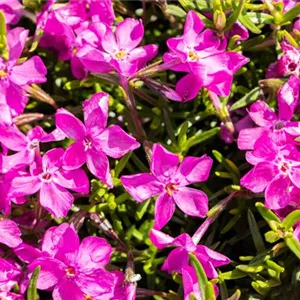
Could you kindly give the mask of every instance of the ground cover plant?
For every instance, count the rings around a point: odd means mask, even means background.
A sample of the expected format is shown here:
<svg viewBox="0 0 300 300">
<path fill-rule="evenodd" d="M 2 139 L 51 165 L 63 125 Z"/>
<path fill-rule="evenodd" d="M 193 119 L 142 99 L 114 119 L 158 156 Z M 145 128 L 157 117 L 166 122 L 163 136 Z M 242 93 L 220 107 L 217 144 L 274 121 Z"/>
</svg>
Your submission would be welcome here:
<svg viewBox="0 0 300 300">
<path fill-rule="evenodd" d="M 296 0 L 210 0 L 181 0 L 177 1 L 157 0 L 126 1 L 94 0 L 47 1 L 35 0 L 0 0 L 0 292 L 0 299 L 110 300 L 153 299 L 157 300 L 268 299 L 300 299 L 300 119 L 300 3 Z"/>
</svg>

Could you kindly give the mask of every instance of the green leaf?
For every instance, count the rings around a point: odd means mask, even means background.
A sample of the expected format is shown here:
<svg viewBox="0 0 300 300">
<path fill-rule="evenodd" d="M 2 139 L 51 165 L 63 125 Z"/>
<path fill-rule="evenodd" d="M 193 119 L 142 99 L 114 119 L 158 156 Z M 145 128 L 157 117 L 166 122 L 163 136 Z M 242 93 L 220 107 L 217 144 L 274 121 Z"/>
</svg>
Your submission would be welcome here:
<svg viewBox="0 0 300 300">
<path fill-rule="evenodd" d="M 261 31 L 252 21 L 248 15 L 247 11 L 244 8 L 239 16 L 238 20 L 248 29 L 252 32 L 260 35 Z"/>
<path fill-rule="evenodd" d="M 263 203 L 259 202 L 258 201 L 255 205 L 259 212 L 268 224 L 271 222 L 269 221 L 274 221 L 280 224 L 281 222 L 279 218 L 270 210 L 265 207 Z"/>
<path fill-rule="evenodd" d="M 247 217 L 248 217 L 249 228 L 255 245 L 255 247 L 258 253 L 264 252 L 266 250 L 262 237 L 260 233 L 259 228 L 257 224 L 254 216 L 250 209 L 248 209 Z"/>
<path fill-rule="evenodd" d="M 238 288 L 235 293 L 230 297 L 226 300 L 239 300 L 241 296 L 241 292 Z"/>
<path fill-rule="evenodd" d="M 209 1 L 205 0 L 178 0 L 179 2 L 186 11 L 193 10 L 199 10 L 197 11 L 207 10 L 212 8 Z"/>
<path fill-rule="evenodd" d="M 300 15 L 300 4 L 297 4 L 297 5 L 287 12 L 282 16 L 281 24 L 283 24 L 287 22 L 291 21 Z"/>
<path fill-rule="evenodd" d="M 37 300 L 38 298 L 37 290 L 36 287 L 37 281 L 41 267 L 39 266 L 37 267 L 36 267 L 32 275 L 28 286 L 27 295 L 27 299 L 30 300 Z"/>
<path fill-rule="evenodd" d="M 202 132 L 193 136 L 188 139 L 184 148 L 184 151 L 188 150 L 191 147 L 203 142 L 208 139 L 214 136 L 220 132 L 220 127 L 215 127 L 217 128 L 214 128 L 204 132 Z"/>
<path fill-rule="evenodd" d="M 232 174 L 232 178 L 234 183 L 236 184 L 239 183 L 240 173 L 238 167 L 230 160 L 224 157 L 221 153 L 216 150 L 213 150 L 212 152 L 215 157 L 218 161 L 218 162 L 222 164 L 227 171 Z"/>
<path fill-rule="evenodd" d="M 203 300 L 205 300 L 205 289 L 208 282 L 208 280 L 205 272 L 201 264 L 198 259 L 194 254 L 190 253 L 189 252 L 189 256 L 191 263 L 195 270 L 198 280 L 200 290 L 202 297 Z"/>
<path fill-rule="evenodd" d="M 178 17 L 183 18 L 186 16 L 186 12 L 183 9 L 176 5 L 169 4 L 167 7 L 166 12 L 166 14 L 170 14 Z"/>
<path fill-rule="evenodd" d="M 239 265 L 235 267 L 237 268 L 237 269 L 244 272 L 249 273 L 259 273 L 266 268 L 262 265 L 250 265 L 252 266 L 244 265 Z"/>
<path fill-rule="evenodd" d="M 213 284 L 211 282 L 207 282 L 206 286 L 205 287 L 205 299 L 211 300 L 215 300 L 216 298 L 216 297 Z"/>
<path fill-rule="evenodd" d="M 140 220 L 141 220 L 148 208 L 151 200 L 149 199 L 139 204 L 136 211 L 135 215 L 135 219 L 139 221 Z"/>
<path fill-rule="evenodd" d="M 120 159 L 120 160 L 117 164 L 115 168 L 115 177 L 118 177 L 127 164 L 127 163 L 130 158 L 132 154 L 132 152 L 130 152 L 128 153 Z"/>
<path fill-rule="evenodd" d="M 247 14 L 253 23 L 258 24 L 272 24 L 274 23 L 274 19 L 273 16 L 270 15 L 265 13 L 252 12 L 248 12 Z"/>
<path fill-rule="evenodd" d="M 236 102 L 231 106 L 230 111 L 233 111 L 237 109 L 242 108 L 246 106 L 251 103 L 252 103 L 257 100 L 260 94 L 260 89 L 261 88 L 257 87 L 253 89 L 239 100 Z"/>
<path fill-rule="evenodd" d="M 298 257 L 299 260 L 300 258 L 300 244 L 297 239 L 293 236 L 290 236 L 285 238 L 285 243 L 290 250 Z"/>
<path fill-rule="evenodd" d="M 265 233 L 265 240 L 270 243 L 274 243 L 280 239 L 281 239 L 281 238 L 278 233 L 272 230 Z"/>
<path fill-rule="evenodd" d="M 179 148 L 185 147 L 184 146 L 187 140 L 187 131 L 189 126 L 189 122 L 187 121 L 186 121 L 181 125 L 180 130 L 178 136 L 178 144 Z"/>
<path fill-rule="evenodd" d="M 296 41 L 293 37 L 288 31 L 284 30 L 281 30 L 277 32 L 278 39 L 282 41 L 282 40 L 287 39 L 287 40 L 292 46 L 297 47 L 298 47 L 298 45 Z"/>
<path fill-rule="evenodd" d="M 7 35 L 6 28 L 6 22 L 4 13 L 0 9 L 0 54 L 4 59 L 8 59 L 9 54 L 8 52 L 6 36 Z"/>
<path fill-rule="evenodd" d="M 219 277 L 224 280 L 232 280 L 239 279 L 247 276 L 246 275 L 244 272 L 243 272 L 237 269 L 234 269 L 234 270 L 223 273 L 220 274 Z"/>
<path fill-rule="evenodd" d="M 296 210 L 287 215 L 289 216 L 287 216 L 283 221 L 282 224 L 285 228 L 287 230 L 288 230 L 294 226 L 300 219 L 300 210 Z"/>
<path fill-rule="evenodd" d="M 237 6 L 234 5 L 235 2 L 233 2 L 233 6 L 234 6 L 233 12 L 227 20 L 226 25 L 224 29 L 224 31 L 225 31 L 231 28 L 232 25 L 235 24 L 239 17 L 241 12 L 242 12 L 244 6 L 245 0 L 241 0 L 240 2 L 239 0 L 239 5 Z"/>
</svg>

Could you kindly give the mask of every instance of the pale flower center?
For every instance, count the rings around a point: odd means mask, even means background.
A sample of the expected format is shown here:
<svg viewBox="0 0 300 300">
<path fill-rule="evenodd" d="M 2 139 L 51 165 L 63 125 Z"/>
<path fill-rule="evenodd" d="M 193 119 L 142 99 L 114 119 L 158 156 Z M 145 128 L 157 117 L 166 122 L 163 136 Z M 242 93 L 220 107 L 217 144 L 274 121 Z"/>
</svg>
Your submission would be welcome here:
<svg viewBox="0 0 300 300">
<path fill-rule="evenodd" d="M 284 122 L 282 121 L 277 121 L 276 123 L 275 121 L 274 128 L 275 130 L 279 130 L 283 128 L 284 126 Z"/>
<path fill-rule="evenodd" d="M 168 183 L 165 188 L 166 188 L 166 190 L 169 196 L 172 196 L 173 192 L 177 190 L 177 189 L 176 185 L 172 183 Z"/>
<path fill-rule="evenodd" d="M 200 56 L 196 53 L 194 51 L 190 50 L 188 54 L 189 58 L 192 60 L 199 60 L 200 58 Z"/>
<path fill-rule="evenodd" d="M 125 57 L 127 53 L 123 50 L 121 50 L 114 55 L 116 59 L 121 59 Z"/>
<path fill-rule="evenodd" d="M 40 142 L 36 139 L 34 139 L 34 141 L 33 139 L 29 145 L 29 148 L 32 149 L 34 149 L 38 147 L 39 143 Z"/>
<path fill-rule="evenodd" d="M 74 277 L 76 274 L 75 268 L 73 267 L 69 267 L 65 269 L 65 270 L 67 277 Z"/>
<path fill-rule="evenodd" d="M 280 164 L 279 162 L 279 170 L 285 175 L 287 175 L 289 171 L 289 164 L 285 162 L 281 162 Z"/>
<path fill-rule="evenodd" d="M 47 172 L 44 172 L 41 176 L 42 180 L 48 182 L 51 180 L 51 174 Z"/>
<path fill-rule="evenodd" d="M 84 150 L 86 151 L 92 148 L 92 141 L 91 141 L 87 138 L 86 137 L 83 141 L 83 142 L 85 149 Z"/>
</svg>

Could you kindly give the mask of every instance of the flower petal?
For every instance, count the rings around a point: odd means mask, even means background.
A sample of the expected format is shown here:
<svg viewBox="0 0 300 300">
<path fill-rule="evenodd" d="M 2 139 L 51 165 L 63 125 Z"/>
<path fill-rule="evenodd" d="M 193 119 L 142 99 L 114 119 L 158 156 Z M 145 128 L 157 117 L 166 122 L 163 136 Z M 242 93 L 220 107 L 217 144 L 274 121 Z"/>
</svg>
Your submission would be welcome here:
<svg viewBox="0 0 300 300">
<path fill-rule="evenodd" d="M 173 199 L 165 192 L 160 195 L 157 199 L 155 203 L 155 211 L 154 216 L 155 214 L 154 221 L 154 228 L 158 230 L 165 226 L 172 217 L 174 213 L 175 209 L 175 203 Z"/>
<path fill-rule="evenodd" d="M 73 170 L 79 168 L 86 162 L 87 158 L 87 156 L 83 142 L 84 141 L 79 141 L 70 145 L 66 150 L 64 154 L 62 159 L 63 161 L 63 165 L 64 169 L 71 170 Z"/>
<path fill-rule="evenodd" d="M 240 182 L 242 186 L 246 188 L 255 193 L 263 192 L 268 185 L 273 179 L 276 175 L 277 171 L 274 165 L 268 162 L 259 162 L 256 166 L 243 177 Z"/>
<path fill-rule="evenodd" d="M 37 56 L 33 56 L 33 57 L 29 59 L 23 63 L 19 65 L 16 65 L 12 68 L 10 78 L 14 83 L 21 86 L 27 84 L 37 83 L 41 83 L 46 82 L 46 78 L 47 70 L 43 62 L 40 57 Z"/>
<path fill-rule="evenodd" d="M 110 173 L 109 162 L 107 157 L 103 152 L 99 151 L 97 151 L 94 147 L 87 152 L 87 166 L 91 173 L 97 177 L 104 183 L 108 185 L 109 187 L 113 187 L 112 178 Z"/>
<path fill-rule="evenodd" d="M 64 217 L 65 217 L 72 206 L 74 198 L 66 189 L 53 182 L 48 182 L 50 183 L 43 183 L 43 184 L 40 190 L 40 202 L 42 206 L 57 218 Z"/>
<path fill-rule="evenodd" d="M 288 193 L 289 181 L 290 183 L 289 178 L 278 175 L 279 176 L 275 177 L 267 187 L 265 193 L 265 206 L 271 209 L 280 209 L 285 207 L 289 204 L 290 198 L 289 191 Z"/>
<path fill-rule="evenodd" d="M 176 172 L 174 179 L 177 184 L 181 186 L 185 186 L 194 183 L 199 182 L 203 182 L 207 180 L 213 163 L 213 160 L 209 157 L 207 155 L 203 155 L 203 156 L 199 158 L 197 157 L 185 157 L 181 163 L 177 171 Z"/>
<path fill-rule="evenodd" d="M 29 30 L 24 30 L 24 28 L 18 27 L 8 31 L 7 35 L 7 39 L 9 50 L 9 60 L 12 61 L 16 61 L 21 55 L 25 45 L 29 32 Z"/>
<path fill-rule="evenodd" d="M 251 105 L 251 106 L 248 113 L 252 120 L 258 125 L 262 127 L 271 127 L 273 124 L 277 119 L 277 117 L 274 111 L 263 101 L 260 101 L 260 100 Z"/>
<path fill-rule="evenodd" d="M 208 198 L 206 194 L 200 190 L 185 187 L 181 187 L 177 189 L 179 190 L 174 191 L 173 194 L 173 198 L 175 201 L 178 207 L 186 214 L 190 216 L 195 216 L 203 218 L 206 214 L 208 210 Z"/>
<path fill-rule="evenodd" d="M 75 191 L 81 193 L 88 193 L 89 191 L 89 180 L 86 174 L 82 169 L 70 170 L 69 171 L 61 169 L 62 170 L 57 171 L 53 177 L 53 181 L 57 184 L 64 187 Z"/>
<path fill-rule="evenodd" d="M 85 295 L 84 294 L 78 286 L 73 280 L 64 279 L 58 283 L 52 293 L 53 300 L 65 300 L 69 299 L 76 300 L 80 300 L 85 299 Z"/>
<path fill-rule="evenodd" d="M 176 248 L 170 252 L 163 265 L 161 269 L 164 271 L 167 271 L 170 275 L 172 272 L 176 272 L 181 273 L 182 268 L 188 265 L 189 259 L 188 253 L 185 249 L 181 248 Z"/>
<path fill-rule="evenodd" d="M 142 22 L 138 20 L 131 18 L 126 18 L 126 19 L 118 24 L 116 30 L 116 39 L 118 46 L 120 50 L 123 49 L 127 51 L 129 51 L 133 49 L 138 46 L 138 44 L 142 41 L 144 33 L 144 28 Z"/>
<path fill-rule="evenodd" d="M 55 116 L 56 120 L 56 126 L 68 137 L 74 140 L 80 140 L 84 138 L 86 132 L 85 127 L 81 121 L 72 114 L 66 110 L 62 108 L 63 109 L 58 109 Z"/>
<path fill-rule="evenodd" d="M 87 128 L 98 127 L 102 129 L 106 128 L 107 124 L 108 115 L 109 107 L 109 96 L 107 93 L 101 92 L 93 95 L 90 100 L 85 100 L 83 103 L 84 118 L 85 124 Z"/>
<path fill-rule="evenodd" d="M 19 130 L 17 126 L 13 125 L 0 124 L 0 142 L 6 147 L 11 150 L 18 151 L 20 151 L 27 147 L 27 139 L 25 135 Z"/>
<path fill-rule="evenodd" d="M 11 248 L 17 247 L 21 242 L 22 244 L 22 240 L 20 237 L 22 233 L 21 232 L 18 227 L 16 223 L 11 220 L 7 219 L 2 219 L 4 220 L 0 220 L 0 243 L 2 243 L 6 245 Z"/>
<path fill-rule="evenodd" d="M 12 180 L 11 185 L 9 192 L 9 196 L 14 197 L 19 197 L 36 193 L 41 187 L 41 182 L 38 177 L 32 176 L 25 176 L 23 177 L 16 177 Z"/>
<path fill-rule="evenodd" d="M 61 148 L 53 148 L 45 153 L 42 159 L 43 170 L 45 171 L 52 172 L 50 173 L 54 172 L 59 169 L 62 165 L 62 159 L 64 154 L 64 150 Z"/>
<path fill-rule="evenodd" d="M 163 147 L 162 145 L 158 144 L 154 144 L 152 149 L 153 151 L 151 163 L 150 168 L 151 172 L 161 181 L 167 183 L 169 183 L 170 178 L 174 175 L 177 169 L 179 161 L 179 156 L 170 152 Z"/>
<path fill-rule="evenodd" d="M 98 237 L 91 236 L 83 239 L 80 246 L 77 258 L 77 262 L 80 269 L 84 274 L 92 274 L 99 269 L 103 268 L 107 265 L 110 260 L 110 258 L 112 251 L 112 247 L 108 244 L 106 240 Z"/>
<path fill-rule="evenodd" d="M 63 270 L 66 266 L 61 262 L 60 261 L 53 258 L 47 257 L 43 258 L 43 257 L 37 259 L 28 266 L 28 268 L 29 272 L 33 272 L 37 266 L 41 266 L 41 268 L 37 281 L 37 288 L 42 290 L 46 290 L 51 288 L 53 287 L 64 277 L 65 273 Z"/>
<path fill-rule="evenodd" d="M 161 249 L 172 244 L 173 244 L 174 238 L 160 231 L 155 229 L 151 229 L 149 237 L 151 241 L 157 248 Z"/>
<path fill-rule="evenodd" d="M 156 177 L 150 174 L 146 173 L 142 173 L 140 174 L 131 175 L 123 176 L 121 177 L 121 181 L 123 185 L 126 190 L 136 201 L 141 202 L 154 196 L 164 191 L 164 185 L 159 181 L 158 181 Z"/>
<path fill-rule="evenodd" d="M 114 158 L 119 158 L 127 153 L 133 151 L 141 145 L 133 137 L 128 134 L 120 127 L 116 125 L 112 125 L 103 131 L 101 133 L 95 140 L 97 144 L 94 146 L 98 147 L 107 155 Z"/>
<path fill-rule="evenodd" d="M 238 139 L 237 144 L 238 142 L 238 148 L 241 150 L 253 150 L 255 142 L 260 138 L 263 134 L 268 133 L 268 129 L 267 129 L 263 127 L 257 127 L 255 128 L 247 128 L 243 129 L 239 132 Z"/>
</svg>

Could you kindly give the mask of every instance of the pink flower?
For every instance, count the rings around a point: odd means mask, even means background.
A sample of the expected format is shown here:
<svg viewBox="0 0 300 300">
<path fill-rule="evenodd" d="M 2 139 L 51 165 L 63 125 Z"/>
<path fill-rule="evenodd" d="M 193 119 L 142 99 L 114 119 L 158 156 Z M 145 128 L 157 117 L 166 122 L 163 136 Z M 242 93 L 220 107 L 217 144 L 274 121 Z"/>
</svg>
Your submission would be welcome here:
<svg viewBox="0 0 300 300">
<path fill-rule="evenodd" d="M 72 170 L 67 170 L 63 169 L 63 162 L 62 158 L 64 154 L 64 150 L 60 148 L 55 148 L 45 153 L 40 164 L 39 162 L 31 167 L 31 176 L 15 177 L 12 181 L 10 189 L 9 196 L 16 197 L 33 194 L 39 191 L 39 198 L 41 205 L 57 218 L 66 216 L 73 203 L 74 197 L 67 189 L 73 190 L 77 192 L 86 193 L 89 191 L 89 181 L 84 171 L 80 169 Z"/>
<path fill-rule="evenodd" d="M 299 194 L 300 182 L 300 153 L 295 145 L 289 144 L 282 147 L 275 144 L 268 135 L 264 135 L 259 139 L 257 140 L 254 146 L 254 150 L 246 152 L 246 160 L 255 167 L 241 179 L 241 185 L 246 188 L 255 193 L 259 193 L 265 191 L 265 203 L 268 208 L 276 210 L 284 208 L 289 205 L 294 207 L 299 205 L 299 198 L 293 196 L 294 192 Z"/>
<path fill-rule="evenodd" d="M 179 156 L 168 151 L 159 144 L 154 144 L 153 148 L 153 152 L 150 169 L 151 173 L 146 173 L 124 176 L 121 177 L 122 184 L 127 191 L 136 201 L 141 202 L 154 196 L 160 194 L 155 204 L 155 228 L 160 229 L 170 220 L 175 210 L 175 204 L 187 215 L 199 217 L 204 217 L 208 209 L 208 199 L 206 194 L 200 190 L 187 187 L 185 186 L 198 182 L 202 182 L 208 179 L 213 160 L 205 155 L 199 158 L 195 157 L 185 157 L 179 166 Z"/>
<path fill-rule="evenodd" d="M 291 122 L 294 112 L 299 100 L 300 82 L 299 77 L 291 76 L 287 82 L 279 89 L 277 97 L 278 97 L 278 104 L 279 112 L 277 117 L 275 113 L 264 101 L 258 101 L 252 104 L 249 110 L 249 115 L 251 118 L 259 127 L 242 129 L 239 134 L 238 141 L 238 147 L 242 150 L 252 150 L 256 141 L 264 134 L 269 135 L 275 143 L 282 145 L 286 144 L 289 141 L 293 142 L 293 139 L 300 135 L 300 122 Z"/>
<path fill-rule="evenodd" d="M 263 101 L 258 101 L 251 106 L 249 111 L 249 115 L 256 124 L 261 127 L 242 129 L 239 135 L 238 144 L 240 149 L 253 149 L 253 146 L 258 138 L 265 133 L 269 134 L 275 142 L 283 144 L 287 142 L 288 137 L 293 136 L 299 136 L 299 122 L 292 122 L 288 121 L 293 117 L 294 110 L 297 104 L 299 96 L 299 79 L 293 76 L 292 76 L 286 84 L 282 86 L 278 93 L 279 116 L 277 117 L 274 111 Z"/>
<path fill-rule="evenodd" d="M 8 195 L 11 185 L 12 180 L 16 177 L 25 175 L 28 173 L 21 169 L 12 169 L 7 172 L 0 173 L 0 210 L 3 214 L 8 215 L 10 214 L 11 210 L 11 202 L 12 202 L 19 205 L 25 203 L 26 201 L 25 197 L 12 197 Z M 7 156 L 3 156 L 3 160 L 5 157 Z"/>
<path fill-rule="evenodd" d="M 164 248 L 168 246 L 175 246 L 176 248 L 170 252 L 161 269 L 170 273 L 175 272 L 182 273 L 182 269 L 189 265 L 189 258 L 188 254 L 193 253 L 197 257 L 201 264 L 208 278 L 217 278 L 218 274 L 215 268 L 225 265 L 230 263 L 230 260 L 225 256 L 215 251 L 214 251 L 203 245 L 195 245 L 192 239 L 189 235 L 185 233 L 178 236 L 179 237 L 174 238 L 158 230 L 152 229 L 150 233 L 150 239 L 155 246 L 160 249 Z"/>
<path fill-rule="evenodd" d="M 11 24 L 13 25 L 18 23 L 21 17 L 23 11 L 23 7 L 19 1 L 20 0 L 12 0 L 8 1 L 4 0 L 0 0 L 0 10 L 4 13 L 6 24 Z"/>
<path fill-rule="evenodd" d="M 283 55 L 279 58 L 277 62 L 271 64 L 267 70 L 266 73 L 266 78 L 271 78 L 284 77 L 292 75 L 294 75 L 298 77 L 300 76 L 300 51 L 298 47 L 296 48 L 285 41 L 280 44 L 283 51 Z"/>
<path fill-rule="evenodd" d="M 0 292 L 0 299 L 11 300 L 24 300 L 24 297 L 21 295 L 9 292 Z"/>
<path fill-rule="evenodd" d="M 7 34 L 7 38 L 9 54 L 9 58 L 7 61 L 0 57 L 0 103 L 6 104 L 10 109 L 12 116 L 16 116 L 22 113 L 28 100 L 23 88 L 28 84 L 45 82 L 47 70 L 39 56 L 34 56 L 22 63 L 17 63 L 22 53 L 29 31 L 19 27 L 10 30 Z"/>
<path fill-rule="evenodd" d="M 216 34 L 216 33 L 209 29 L 204 30 L 204 24 L 195 12 L 191 10 L 188 14 L 184 27 L 184 32 L 183 36 L 175 38 L 171 38 L 166 42 L 171 52 L 164 54 L 164 61 L 167 62 L 174 61 L 173 67 L 171 67 L 172 70 L 177 71 L 190 72 L 197 78 L 198 84 L 198 91 L 201 87 L 205 87 L 221 96 L 226 96 L 229 94 L 234 73 L 242 66 L 247 63 L 249 59 L 236 52 L 226 52 L 226 40 L 220 40 Z"/>
<path fill-rule="evenodd" d="M 103 23 L 96 23 L 90 29 L 95 32 L 99 39 L 99 50 L 89 45 L 85 45 L 81 51 L 79 51 L 78 56 L 85 67 L 92 72 L 107 72 L 115 69 L 120 75 L 127 77 L 132 76 L 137 71 L 146 65 L 146 63 L 156 55 L 158 49 L 156 45 L 149 45 L 137 47 L 142 41 L 144 34 L 144 28 L 141 21 L 130 18 L 127 18 L 118 24 L 114 34 L 109 26 Z"/>
<path fill-rule="evenodd" d="M 7 171 L 16 166 L 23 165 L 30 165 L 34 160 L 36 156 L 40 154 L 39 145 L 40 142 L 47 142 L 56 141 L 64 139 L 64 135 L 57 130 L 55 130 L 49 134 L 44 131 L 39 125 L 28 131 L 26 136 L 19 130 L 17 126 L 13 125 L 0 124 L 0 141 L 3 145 L 9 149 L 17 152 L 18 153 L 8 156 L 3 156 L 3 170 L 7 172 Z"/>
<path fill-rule="evenodd" d="M 56 114 L 56 126 L 68 137 L 77 141 L 68 147 L 64 155 L 63 159 L 65 166 L 64 168 L 70 170 L 80 168 L 86 161 L 89 171 L 110 187 L 112 187 L 112 178 L 109 169 L 109 162 L 106 155 L 115 158 L 119 158 L 125 154 L 141 146 L 134 138 L 127 134 L 118 125 L 112 125 L 106 128 L 108 116 L 109 98 L 108 94 L 104 93 L 97 93 L 89 100 L 84 101 L 83 106 L 85 125 L 78 119 L 65 109 L 59 109 Z"/>
<path fill-rule="evenodd" d="M 0 243 L 7 245 L 7 246 L 12 248 L 16 247 L 23 242 L 21 238 L 20 239 L 21 233 L 16 223 L 14 221 L 7 219 L 0 219 Z"/>
<path fill-rule="evenodd" d="M 109 263 L 112 250 L 111 246 L 107 243 L 105 239 L 97 237 L 85 237 L 80 244 L 79 238 L 72 225 L 64 223 L 59 226 L 50 228 L 45 234 L 42 245 L 42 251 L 48 253 L 49 256 L 40 257 L 31 262 L 27 269 L 32 272 L 37 266 L 41 266 L 41 270 L 37 282 L 37 288 L 43 290 L 53 290 L 52 296 L 54 300 L 85 299 L 85 296 L 96 297 L 111 291 L 113 283 L 113 278 L 111 274 L 103 268 Z"/>
<path fill-rule="evenodd" d="M 0 291 L 3 292 L 9 292 L 13 286 L 17 283 L 21 275 L 21 274 L 20 270 L 13 265 L 13 264 L 2 258 L 0 258 Z"/>
</svg>

